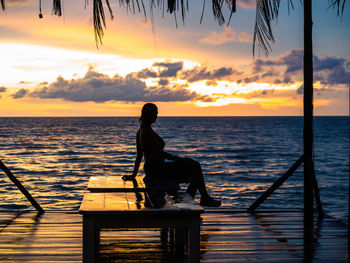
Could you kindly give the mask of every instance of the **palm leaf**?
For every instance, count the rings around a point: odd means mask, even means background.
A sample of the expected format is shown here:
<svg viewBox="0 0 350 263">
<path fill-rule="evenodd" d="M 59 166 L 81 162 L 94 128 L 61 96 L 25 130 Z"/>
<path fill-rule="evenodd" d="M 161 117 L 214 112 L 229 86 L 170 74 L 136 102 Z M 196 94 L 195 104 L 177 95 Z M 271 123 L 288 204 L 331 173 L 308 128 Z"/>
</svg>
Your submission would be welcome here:
<svg viewBox="0 0 350 263">
<path fill-rule="evenodd" d="M 230 10 L 230 14 L 229 19 L 227 24 L 228 26 L 230 22 L 233 14 L 234 13 L 236 12 L 236 0 L 226 0 L 227 4 L 230 8 L 231 12 Z"/>
<path fill-rule="evenodd" d="M 280 0 L 256 0 L 256 18 L 254 30 L 253 45 L 253 57 L 255 54 L 256 45 L 266 56 L 271 52 L 271 43 L 275 43 L 275 40 L 272 29 L 271 24 L 273 20 L 277 20 L 279 14 Z M 293 6 L 292 0 L 288 0 L 288 10 L 290 5 L 291 5 L 293 9 Z"/>
<path fill-rule="evenodd" d="M 225 23 L 225 20 L 222 13 L 222 7 L 224 0 L 212 0 L 212 8 L 215 19 L 218 21 L 219 25 L 221 25 Z"/>
<path fill-rule="evenodd" d="M 58 16 L 61 16 L 62 15 L 61 0 L 54 0 L 53 3 L 53 13 Z"/>
<path fill-rule="evenodd" d="M 104 11 L 103 7 L 102 0 L 94 0 L 93 3 L 93 18 L 94 30 L 96 45 L 98 47 L 99 42 L 102 46 L 102 38 L 104 34 L 103 29 L 103 27 L 104 26 L 106 29 L 106 24 Z M 105 0 L 106 3 L 110 13 L 111 18 L 113 21 L 114 16 L 108 0 Z M 102 22 L 103 24 L 103 25 L 102 27 Z"/>
<path fill-rule="evenodd" d="M 278 12 L 269 12 L 277 10 L 272 8 L 272 4 L 280 6 L 279 5 L 280 0 L 257 0 L 256 5 L 256 18 L 254 31 L 253 44 L 253 57 L 255 54 L 255 48 L 256 44 L 266 55 L 271 51 L 271 48 L 269 42 L 274 42 L 275 40 L 271 28 L 271 24 L 272 20 L 278 16 Z"/>
<path fill-rule="evenodd" d="M 275 41 L 271 25 L 272 21 L 278 18 L 280 4 L 281 0 L 256 0 L 256 18 L 254 30 L 253 45 L 253 56 L 255 55 L 256 47 L 263 51 L 266 56 L 271 52 L 271 44 Z M 104 33 L 102 28 L 106 26 L 105 16 L 102 1 L 104 0 L 93 0 L 93 20 L 96 45 L 101 44 Z M 173 13 L 176 21 L 176 13 L 181 9 L 182 20 L 184 22 L 188 8 L 188 0 L 149 0 L 151 9 L 154 7 L 164 8 L 165 1 L 167 1 L 167 10 L 171 15 Z M 236 13 L 236 0 L 211 0 L 214 17 L 218 22 L 220 26 L 226 22 L 222 12 L 223 5 L 226 4 L 230 10 L 230 14 L 227 25 L 229 24 L 233 13 Z M 137 10 L 141 13 L 141 6 L 146 19 L 146 11 L 144 3 L 144 0 L 119 0 L 120 4 L 130 8 L 130 4 L 132 4 L 132 9 L 135 13 L 135 6 L 137 6 Z M 337 8 L 337 15 L 342 15 L 344 11 L 347 0 L 329 0 L 330 8 Z M 53 0 L 53 13 L 56 15 L 61 16 L 62 12 L 61 4 L 61 0 Z M 110 5 L 109 0 L 105 0 L 107 6 L 112 20 L 113 18 L 113 13 Z M 203 0 L 203 8 L 200 21 L 202 21 L 205 7 L 205 0 Z M 0 0 L 2 10 L 5 10 L 5 0 Z M 288 12 L 293 5 L 292 0 L 288 0 Z M 85 6 L 89 1 L 85 0 Z"/>
<path fill-rule="evenodd" d="M 331 8 L 335 8 L 336 6 L 337 10 L 337 14 L 338 16 L 343 14 L 345 6 L 346 0 L 329 0 L 330 6 Z"/>
</svg>

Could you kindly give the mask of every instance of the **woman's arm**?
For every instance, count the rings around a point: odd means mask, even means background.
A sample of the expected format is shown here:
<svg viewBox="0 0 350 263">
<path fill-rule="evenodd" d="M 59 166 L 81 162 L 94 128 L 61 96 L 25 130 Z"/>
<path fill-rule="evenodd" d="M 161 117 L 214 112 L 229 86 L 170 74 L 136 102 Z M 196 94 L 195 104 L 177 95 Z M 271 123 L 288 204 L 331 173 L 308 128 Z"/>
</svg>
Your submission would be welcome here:
<svg viewBox="0 0 350 263">
<path fill-rule="evenodd" d="M 161 153 L 161 154 L 164 159 L 178 161 L 182 161 L 183 159 L 183 158 L 176 156 L 173 155 L 169 153 L 162 150 Z"/>
<path fill-rule="evenodd" d="M 137 155 L 135 161 L 133 170 L 132 175 L 124 175 L 122 178 L 122 179 L 127 180 L 131 180 L 135 179 L 135 178 L 137 175 L 140 165 L 140 164 L 142 160 L 143 154 L 137 153 Z"/>
<path fill-rule="evenodd" d="M 124 175 L 122 178 L 125 180 L 134 180 L 137 175 L 140 165 L 140 164 L 142 160 L 143 154 L 139 140 L 139 130 L 136 136 L 136 143 L 137 153 L 135 161 L 133 170 L 132 175 Z"/>
<path fill-rule="evenodd" d="M 143 154 L 138 152 L 135 160 L 133 172 L 131 176 L 133 178 L 135 178 L 137 175 L 140 165 L 143 155 Z"/>
</svg>

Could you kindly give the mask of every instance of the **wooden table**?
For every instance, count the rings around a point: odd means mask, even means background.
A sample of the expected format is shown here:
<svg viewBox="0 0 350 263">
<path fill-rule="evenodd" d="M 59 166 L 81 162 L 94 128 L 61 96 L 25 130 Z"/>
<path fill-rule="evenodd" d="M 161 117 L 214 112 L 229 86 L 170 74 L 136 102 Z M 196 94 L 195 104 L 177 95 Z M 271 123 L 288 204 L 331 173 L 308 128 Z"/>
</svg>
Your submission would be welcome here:
<svg viewBox="0 0 350 263">
<path fill-rule="evenodd" d="M 121 176 L 91 176 L 88 183 L 88 187 L 87 187 L 90 192 L 97 192 L 101 193 L 112 192 L 143 192 L 151 190 L 146 188 L 145 184 L 142 179 L 138 175 L 133 181 L 129 180 L 127 181 L 123 180 Z M 178 186 L 175 182 L 174 185 L 168 183 L 164 186 L 159 186 L 156 190 L 160 189 L 164 191 L 164 192 L 178 190 Z"/>
<path fill-rule="evenodd" d="M 178 195 L 177 200 L 167 200 L 166 204 L 161 208 L 147 208 L 147 203 L 143 200 L 139 200 L 136 193 L 89 193 L 85 194 L 80 208 L 79 213 L 83 215 L 83 262 L 96 262 L 98 253 L 99 235 L 101 229 L 108 228 L 162 228 L 167 227 L 171 228 L 186 229 L 188 232 L 188 250 L 189 262 L 199 262 L 200 258 L 200 224 L 201 220 L 200 215 L 204 211 L 202 207 L 194 203 L 190 196 L 184 193 Z"/>
</svg>

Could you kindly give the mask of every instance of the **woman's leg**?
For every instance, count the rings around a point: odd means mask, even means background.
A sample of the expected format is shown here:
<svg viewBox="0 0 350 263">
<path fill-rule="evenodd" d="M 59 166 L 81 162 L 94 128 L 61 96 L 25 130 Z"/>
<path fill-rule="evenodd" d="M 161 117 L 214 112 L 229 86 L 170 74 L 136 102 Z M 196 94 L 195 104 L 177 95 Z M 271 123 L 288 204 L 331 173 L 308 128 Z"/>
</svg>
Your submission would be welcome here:
<svg viewBox="0 0 350 263">
<path fill-rule="evenodd" d="M 200 163 L 191 159 L 187 159 L 186 162 L 187 169 L 190 175 L 190 180 L 189 185 L 186 192 L 194 198 L 198 189 L 201 195 L 201 199 L 200 204 L 204 206 L 214 207 L 218 207 L 221 206 L 221 202 L 210 197 L 207 191 Z"/>
<path fill-rule="evenodd" d="M 193 197 L 195 197 L 197 190 L 200 192 L 202 198 L 208 196 L 207 190 L 205 184 L 203 175 L 200 163 L 191 159 L 187 159 L 185 164 L 189 174 L 190 174 L 190 181 L 187 189 L 187 193 L 191 195 Z"/>
</svg>

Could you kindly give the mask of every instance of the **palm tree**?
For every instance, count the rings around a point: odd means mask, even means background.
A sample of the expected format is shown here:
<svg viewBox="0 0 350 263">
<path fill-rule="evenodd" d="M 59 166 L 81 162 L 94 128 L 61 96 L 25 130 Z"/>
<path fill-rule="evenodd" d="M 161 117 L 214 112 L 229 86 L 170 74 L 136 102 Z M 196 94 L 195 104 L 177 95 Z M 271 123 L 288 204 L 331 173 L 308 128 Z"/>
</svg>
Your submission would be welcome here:
<svg viewBox="0 0 350 263">
<path fill-rule="evenodd" d="M 304 73 L 304 128 L 303 132 L 304 144 L 304 153 L 302 157 L 304 162 L 304 208 L 305 214 L 312 215 L 314 195 L 320 213 L 322 214 L 322 209 L 319 197 L 317 183 L 314 170 L 313 153 L 313 59 L 312 36 L 312 0 L 304 0 Z M 256 45 L 267 56 L 271 51 L 271 43 L 275 42 L 271 25 L 272 21 L 277 19 L 281 0 L 256 0 L 256 19 L 254 31 L 253 50 L 254 56 Z M 103 0 L 93 0 L 93 20 L 96 44 L 101 44 L 103 36 L 103 29 L 106 25 L 103 4 Z M 227 24 L 229 23 L 232 15 L 236 10 L 236 0 L 212 0 L 212 8 L 214 16 L 220 25 L 226 23 L 222 11 L 223 6 L 229 8 L 230 12 Z M 185 18 L 185 14 L 188 10 L 188 0 L 167 0 L 168 13 L 176 15 L 180 11 L 183 21 Z M 134 11 L 137 10 L 146 14 L 145 9 L 144 0 L 120 0 L 118 1 Z M 330 8 L 337 8 L 337 15 L 342 15 L 347 0 L 328 0 Z M 53 14 L 61 16 L 61 0 L 53 0 Z M 156 7 L 164 7 L 166 0 L 149 0 L 151 8 Z M 113 18 L 113 13 L 108 0 L 104 0 L 107 6 L 112 20 Z M 0 0 L 1 5 L 3 10 L 5 10 L 5 0 Z M 288 0 L 288 8 L 293 6 L 292 0 Z M 39 17 L 42 17 L 40 4 L 40 12 Z"/>
</svg>

